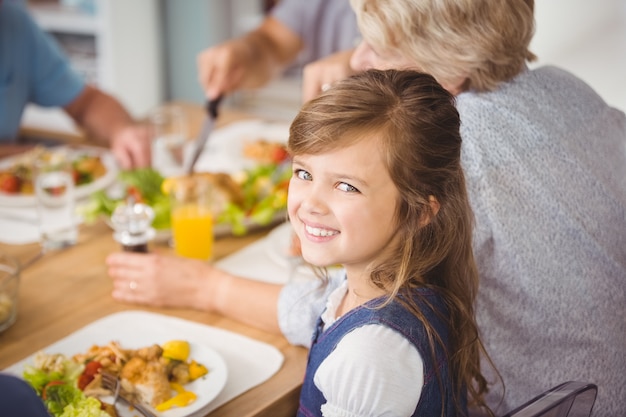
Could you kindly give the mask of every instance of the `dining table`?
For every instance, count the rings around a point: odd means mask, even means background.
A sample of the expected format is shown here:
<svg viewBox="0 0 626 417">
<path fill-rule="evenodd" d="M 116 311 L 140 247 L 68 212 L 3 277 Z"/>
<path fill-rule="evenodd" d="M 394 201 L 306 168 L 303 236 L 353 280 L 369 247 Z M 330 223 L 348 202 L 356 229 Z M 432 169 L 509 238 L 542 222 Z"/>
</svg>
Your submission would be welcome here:
<svg viewBox="0 0 626 417">
<path fill-rule="evenodd" d="M 67 248 L 42 254 L 39 242 L 15 245 L 0 242 L 0 251 L 18 259 L 25 267 L 21 270 L 17 319 L 11 327 L 0 333 L 0 371 L 90 324 L 111 314 L 137 310 L 165 315 L 209 326 L 238 334 L 275 347 L 283 355 L 284 359 L 278 371 L 265 381 L 236 396 L 209 413 L 210 417 L 295 416 L 304 375 L 308 350 L 302 347 L 291 345 L 283 336 L 258 329 L 215 313 L 190 309 L 152 307 L 118 302 L 111 297 L 113 286 L 105 265 L 107 255 L 121 249 L 119 243 L 114 240 L 111 228 L 102 219 L 91 223 L 82 223 L 79 227 L 79 237 L 76 244 Z M 213 262 L 216 262 L 266 237 L 272 228 L 262 228 L 241 236 L 226 235 L 215 238 Z M 224 109 L 218 118 L 217 127 L 249 117 L 245 114 Z M 202 107 L 191 104 L 184 104 L 197 130 L 203 119 Z M 173 249 L 165 242 L 150 242 L 150 250 L 173 254 Z"/>
</svg>

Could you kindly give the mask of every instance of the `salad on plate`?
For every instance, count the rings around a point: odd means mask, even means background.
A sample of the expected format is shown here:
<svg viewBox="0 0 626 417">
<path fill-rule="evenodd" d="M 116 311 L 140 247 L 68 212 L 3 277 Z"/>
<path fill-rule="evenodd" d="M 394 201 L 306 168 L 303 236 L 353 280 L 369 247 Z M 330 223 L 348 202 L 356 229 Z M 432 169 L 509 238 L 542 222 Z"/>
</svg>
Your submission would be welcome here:
<svg viewBox="0 0 626 417">
<path fill-rule="evenodd" d="M 212 181 L 221 197 L 215 215 L 215 231 L 223 230 L 234 235 L 242 235 L 253 229 L 266 226 L 285 218 L 287 202 L 287 190 L 291 172 L 291 163 L 287 160 L 280 162 L 271 162 L 244 169 L 240 172 L 231 174 L 206 172 L 192 174 L 206 176 Z M 91 195 L 87 202 L 79 206 L 79 212 L 87 222 L 103 217 L 108 220 L 118 205 L 126 203 L 130 197 L 132 201 L 146 204 L 153 209 L 155 215 L 152 226 L 157 231 L 170 231 L 170 198 L 168 194 L 176 181 L 183 181 L 185 177 L 163 177 L 157 170 L 150 168 L 128 171 L 119 171 L 117 184 L 106 190 L 100 190 Z"/>
</svg>

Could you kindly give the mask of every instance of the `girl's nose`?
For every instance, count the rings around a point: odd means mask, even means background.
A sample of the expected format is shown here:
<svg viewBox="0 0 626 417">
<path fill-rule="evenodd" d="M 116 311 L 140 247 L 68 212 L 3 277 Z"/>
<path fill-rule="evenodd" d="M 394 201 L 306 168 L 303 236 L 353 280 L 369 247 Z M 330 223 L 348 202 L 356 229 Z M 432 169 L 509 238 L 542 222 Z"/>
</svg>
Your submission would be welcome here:
<svg viewBox="0 0 626 417">
<path fill-rule="evenodd" d="M 306 193 L 303 197 L 301 206 L 308 214 L 321 215 L 327 214 L 329 211 L 327 203 L 327 198 L 324 194 L 315 191 L 315 187 L 310 192 Z"/>
</svg>

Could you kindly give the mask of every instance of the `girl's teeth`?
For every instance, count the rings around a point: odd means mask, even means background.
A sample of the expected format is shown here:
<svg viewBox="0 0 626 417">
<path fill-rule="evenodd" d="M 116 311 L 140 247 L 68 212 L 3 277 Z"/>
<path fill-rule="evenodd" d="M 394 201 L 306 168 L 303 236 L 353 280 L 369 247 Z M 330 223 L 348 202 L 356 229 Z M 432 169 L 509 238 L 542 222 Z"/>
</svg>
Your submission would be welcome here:
<svg viewBox="0 0 626 417">
<path fill-rule="evenodd" d="M 315 236 L 322 237 L 330 236 L 338 234 L 338 232 L 325 229 L 311 227 L 309 226 L 305 226 L 306 231 L 310 234 Z"/>
</svg>

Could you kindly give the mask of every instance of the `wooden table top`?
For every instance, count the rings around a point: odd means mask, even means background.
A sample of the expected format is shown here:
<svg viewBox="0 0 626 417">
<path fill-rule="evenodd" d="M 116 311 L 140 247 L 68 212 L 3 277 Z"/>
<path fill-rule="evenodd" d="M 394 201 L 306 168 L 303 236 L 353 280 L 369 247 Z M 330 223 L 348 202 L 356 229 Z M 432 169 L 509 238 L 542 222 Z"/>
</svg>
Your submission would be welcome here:
<svg viewBox="0 0 626 417">
<path fill-rule="evenodd" d="M 293 416 L 296 412 L 299 394 L 306 365 L 307 349 L 290 345 L 284 337 L 259 330 L 216 314 L 184 309 L 151 308 L 135 305 L 121 304 L 111 297 L 112 281 L 107 274 L 104 260 L 109 253 L 119 250 L 119 244 L 113 240 L 111 229 L 102 221 L 91 225 L 81 225 L 79 240 L 75 246 L 61 251 L 49 253 L 22 271 L 19 292 L 18 317 L 14 325 L 0 334 L 0 370 L 5 368 L 63 338 L 102 317 L 125 310 L 141 310 L 168 315 L 228 330 L 274 346 L 282 352 L 284 359 L 281 369 L 267 381 L 240 395 L 211 413 L 210 417 L 225 416 Z M 215 241 L 215 261 L 246 246 L 267 234 L 267 230 L 240 237 L 220 237 Z M 0 251 L 25 262 L 39 252 L 39 244 L 15 245 L 0 244 Z M 158 245 L 158 251 L 172 251 L 164 245 Z"/>
</svg>

